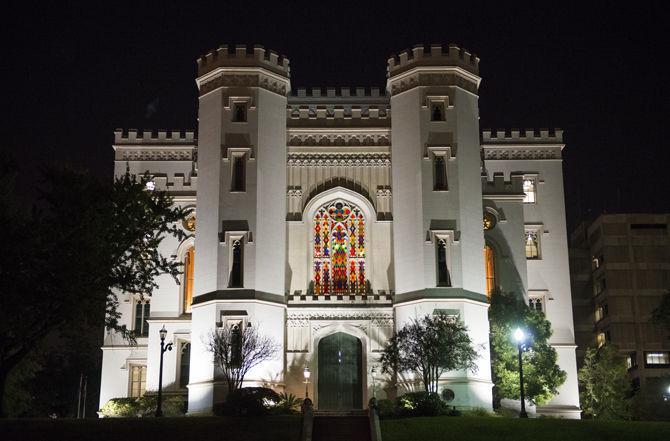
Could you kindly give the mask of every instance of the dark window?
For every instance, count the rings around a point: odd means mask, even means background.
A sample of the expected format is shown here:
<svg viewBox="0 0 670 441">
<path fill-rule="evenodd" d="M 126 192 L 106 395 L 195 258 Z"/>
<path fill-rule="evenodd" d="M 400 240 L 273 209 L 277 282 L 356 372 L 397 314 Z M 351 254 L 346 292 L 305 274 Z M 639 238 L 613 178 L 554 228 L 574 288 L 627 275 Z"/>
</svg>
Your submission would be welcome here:
<svg viewBox="0 0 670 441">
<path fill-rule="evenodd" d="M 440 103 L 433 103 L 431 106 L 431 121 L 444 121 L 444 112 L 443 105 Z"/>
<path fill-rule="evenodd" d="M 136 304 L 135 311 L 135 328 L 134 326 L 135 335 L 144 337 L 148 336 L 149 328 L 148 320 L 150 313 L 150 305 L 148 300 L 138 300 Z"/>
<path fill-rule="evenodd" d="M 246 104 L 244 103 L 234 103 L 233 108 L 233 121 L 236 122 L 246 122 L 247 120 L 246 109 Z"/>
<path fill-rule="evenodd" d="M 435 155 L 433 160 L 434 170 L 434 190 L 447 190 L 447 185 L 446 166 L 445 162 L 444 157 L 440 155 L 439 156 Z"/>
<path fill-rule="evenodd" d="M 445 240 L 439 239 L 437 247 L 437 255 L 438 277 L 438 286 L 443 287 L 451 287 L 451 282 L 448 268 L 447 263 L 447 246 Z"/>
<path fill-rule="evenodd" d="M 241 362 L 242 348 L 242 331 L 239 325 L 235 323 L 231 330 L 231 365 L 235 367 L 239 367 Z"/>
<path fill-rule="evenodd" d="M 244 156 L 233 156 L 232 175 L 232 180 L 231 191 L 243 192 L 245 189 L 246 180 L 245 173 L 245 168 L 246 164 Z"/>
<path fill-rule="evenodd" d="M 181 345 L 180 362 L 180 371 L 179 384 L 180 388 L 186 388 L 189 382 L 190 370 L 190 343 L 185 343 Z"/>
<path fill-rule="evenodd" d="M 232 261 L 229 286 L 231 288 L 243 288 L 243 269 L 242 260 L 243 256 L 242 243 L 240 239 L 233 241 L 232 248 Z"/>
</svg>

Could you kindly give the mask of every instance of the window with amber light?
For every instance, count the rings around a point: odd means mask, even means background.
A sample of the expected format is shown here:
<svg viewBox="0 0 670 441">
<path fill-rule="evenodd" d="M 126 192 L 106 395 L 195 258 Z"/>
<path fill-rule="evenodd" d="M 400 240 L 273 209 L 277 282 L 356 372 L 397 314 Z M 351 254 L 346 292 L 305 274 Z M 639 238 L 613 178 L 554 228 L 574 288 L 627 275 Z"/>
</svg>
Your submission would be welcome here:
<svg viewBox="0 0 670 441">
<path fill-rule="evenodd" d="M 184 284 L 183 293 L 183 310 L 186 314 L 191 312 L 191 306 L 193 298 L 194 272 L 194 247 L 190 247 L 186 253 L 184 260 L 184 275 L 183 280 Z"/>
<path fill-rule="evenodd" d="M 337 201 L 328 204 L 318 209 L 314 216 L 313 223 L 313 275 L 314 295 L 346 294 L 365 293 L 366 289 L 365 244 L 366 225 L 363 213 L 357 206 L 343 201 Z"/>
<path fill-rule="evenodd" d="M 137 398 L 141 397 L 145 394 L 146 388 L 146 383 L 147 367 L 144 365 L 130 365 L 129 370 L 130 379 L 129 384 L 129 397 L 133 398 Z"/>
<path fill-rule="evenodd" d="M 488 298 L 490 298 L 496 285 L 495 272 L 495 254 L 493 248 L 487 245 L 484 248 L 484 255 L 486 274 L 486 293 Z"/>
</svg>

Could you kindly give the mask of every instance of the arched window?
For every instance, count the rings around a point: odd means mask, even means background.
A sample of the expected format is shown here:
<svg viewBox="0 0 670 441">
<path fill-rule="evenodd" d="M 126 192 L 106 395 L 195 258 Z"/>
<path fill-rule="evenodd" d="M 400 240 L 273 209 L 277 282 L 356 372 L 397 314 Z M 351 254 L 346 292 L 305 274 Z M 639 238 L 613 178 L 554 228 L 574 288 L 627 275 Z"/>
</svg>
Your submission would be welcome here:
<svg viewBox="0 0 670 441">
<path fill-rule="evenodd" d="M 242 261 L 243 257 L 242 240 L 240 239 L 235 239 L 232 245 L 232 262 L 229 283 L 229 288 L 243 288 L 243 268 Z"/>
<path fill-rule="evenodd" d="M 193 298 L 194 272 L 194 247 L 190 247 L 186 253 L 184 259 L 183 293 L 183 310 L 186 314 L 191 312 L 191 306 Z"/>
<path fill-rule="evenodd" d="M 180 359 L 179 382 L 179 388 L 186 388 L 189 382 L 190 372 L 190 352 L 191 346 L 190 342 L 185 342 L 181 344 L 180 353 Z"/>
<path fill-rule="evenodd" d="M 439 239 L 437 243 L 437 267 L 438 277 L 437 286 L 442 287 L 452 287 L 448 266 L 447 255 L 447 243 L 445 239 Z"/>
<path fill-rule="evenodd" d="M 539 259 L 539 245 L 538 234 L 535 232 L 526 232 L 525 248 L 526 254 L 526 259 Z"/>
<path fill-rule="evenodd" d="M 337 201 L 328 204 L 318 209 L 314 217 L 313 270 L 314 294 L 337 294 L 365 293 L 366 286 L 365 269 L 365 219 L 361 210 L 354 205 L 343 201 Z"/>
<path fill-rule="evenodd" d="M 487 244 L 484 248 L 484 256 L 486 275 L 486 293 L 488 298 L 491 298 L 492 293 L 496 286 L 495 263 L 495 255 L 494 251 L 492 247 Z"/>
</svg>

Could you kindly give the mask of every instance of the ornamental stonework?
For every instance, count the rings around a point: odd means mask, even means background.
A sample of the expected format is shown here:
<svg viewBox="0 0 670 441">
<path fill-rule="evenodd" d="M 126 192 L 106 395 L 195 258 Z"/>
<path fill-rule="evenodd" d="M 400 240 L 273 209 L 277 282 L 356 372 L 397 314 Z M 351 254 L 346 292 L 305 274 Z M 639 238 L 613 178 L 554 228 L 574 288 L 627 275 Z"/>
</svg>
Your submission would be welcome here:
<svg viewBox="0 0 670 441">
<path fill-rule="evenodd" d="M 357 167 L 390 167 L 391 163 L 391 158 L 390 153 L 289 153 L 287 156 L 287 165 L 297 167 L 330 167 L 334 166 Z"/>
<path fill-rule="evenodd" d="M 283 96 L 287 95 L 287 83 L 268 76 L 261 73 L 249 74 L 245 75 L 241 74 L 227 75 L 225 74 L 219 75 L 200 85 L 200 96 L 221 87 L 259 87 Z"/>
</svg>

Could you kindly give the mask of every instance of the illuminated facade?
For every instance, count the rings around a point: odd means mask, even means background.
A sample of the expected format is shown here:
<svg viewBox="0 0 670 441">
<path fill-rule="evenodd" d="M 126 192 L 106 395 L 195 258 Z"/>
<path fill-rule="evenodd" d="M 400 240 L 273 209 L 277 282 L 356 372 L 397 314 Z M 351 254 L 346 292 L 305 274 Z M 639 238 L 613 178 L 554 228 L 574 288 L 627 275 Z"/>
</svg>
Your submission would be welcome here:
<svg viewBox="0 0 670 441">
<path fill-rule="evenodd" d="M 491 408 L 492 389 L 488 343 L 487 298 L 495 287 L 515 292 L 546 313 L 555 328 L 551 341 L 569 378 L 556 398 L 538 411 L 572 417 L 579 415 L 564 209 L 560 131 L 480 132 L 478 107 L 479 59 L 457 46 L 417 47 L 388 60 L 387 90 L 359 88 L 291 89 L 288 60 L 260 47 L 223 47 L 198 59 L 199 123 L 197 140 L 192 132 L 157 132 L 117 131 L 115 138 L 115 173 L 151 173 L 154 187 L 171 192 L 177 204 L 195 208 L 195 218 L 183 220 L 189 238 L 182 243 L 166 240 L 161 251 L 185 262 L 185 273 L 179 285 L 165 277 L 140 316 L 148 331 L 132 349 L 111 333 L 105 339 L 101 401 L 157 389 L 159 330 L 164 324 L 177 350 L 166 354 L 164 373 L 166 393 L 187 394 L 190 414 L 208 413 L 227 393 L 203 341 L 216 326 L 253 326 L 274 337 L 282 349 L 275 359 L 251 371 L 244 380 L 250 385 L 265 385 L 301 396 L 304 391 L 303 372 L 306 366 L 312 373 L 309 389 L 318 409 L 358 407 L 372 396 L 373 374 L 388 336 L 414 318 L 436 313 L 458 316 L 468 327 L 472 341 L 481 348 L 477 371 L 448 372 L 438 385 L 453 406 Z M 377 397 L 419 388 L 416 377 L 401 377 L 398 391 L 394 391 L 376 368 Z M 147 300 L 123 293 L 120 307 L 123 323 L 135 324 L 136 305 Z M 348 391 L 340 398 L 332 398 L 333 391 Z"/>
</svg>

